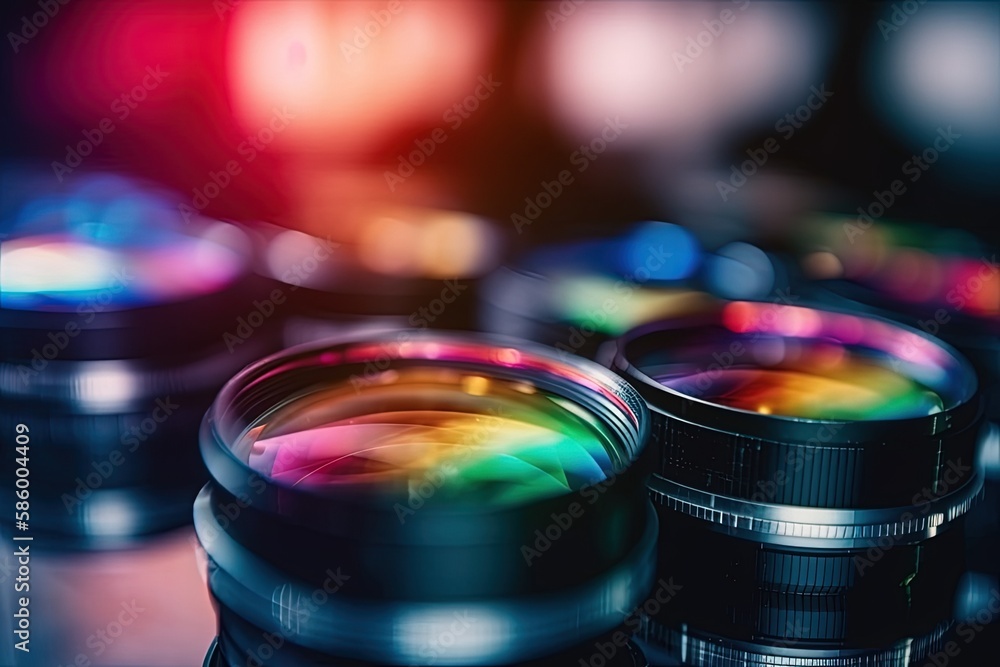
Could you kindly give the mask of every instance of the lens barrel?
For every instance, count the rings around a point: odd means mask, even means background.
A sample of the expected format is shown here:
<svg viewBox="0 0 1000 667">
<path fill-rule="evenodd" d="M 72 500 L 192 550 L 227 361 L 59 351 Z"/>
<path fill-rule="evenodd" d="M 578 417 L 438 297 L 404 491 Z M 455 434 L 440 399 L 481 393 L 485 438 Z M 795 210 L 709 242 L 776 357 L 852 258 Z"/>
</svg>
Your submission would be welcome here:
<svg viewBox="0 0 1000 667">
<path fill-rule="evenodd" d="M 560 653 L 615 628 L 652 585 L 657 526 L 646 492 L 648 415 L 640 397 L 623 381 L 591 362 L 562 360 L 557 352 L 518 341 L 410 331 L 378 334 L 361 341 L 331 342 L 291 349 L 247 367 L 222 390 L 202 425 L 202 453 L 213 480 L 195 503 L 195 528 L 209 558 L 209 586 L 219 608 L 219 642 L 226 664 L 233 664 L 269 635 L 285 645 L 268 664 L 286 664 L 296 652 L 380 664 L 514 664 Z"/>
<path fill-rule="evenodd" d="M 953 622 L 954 594 L 964 565 L 964 517 L 982 496 L 983 480 L 975 462 L 976 446 L 984 431 L 982 400 L 972 368 L 947 345 L 911 329 L 857 314 L 778 304 L 732 302 L 708 316 L 650 324 L 634 330 L 601 350 L 600 360 L 629 380 L 650 404 L 655 470 L 649 486 L 661 523 L 659 574 L 684 586 L 680 597 L 659 614 L 645 616 L 640 643 L 652 663 L 699 665 L 904 665 L 941 649 Z"/>
<path fill-rule="evenodd" d="M 973 461 L 983 425 L 982 408 L 974 372 L 957 353 L 929 336 L 879 319 L 807 308 L 735 301 L 710 318 L 652 325 L 630 332 L 605 353 L 605 359 L 640 391 L 651 406 L 653 443 L 660 456 L 652 487 L 671 498 L 680 511 L 694 513 L 708 509 L 709 521 L 771 535 L 839 540 L 866 539 L 889 531 L 921 537 L 966 508 L 977 483 Z M 816 418 L 800 414 L 773 414 L 764 406 L 757 412 L 683 392 L 697 385 L 711 388 L 725 382 L 729 372 L 807 372 L 821 377 L 849 355 L 924 389 L 912 393 L 907 387 L 890 396 L 858 399 L 859 418 Z M 898 522 L 895 508 L 933 504 L 935 511 Z M 866 418 L 864 411 L 881 401 L 894 411 L 891 418 Z M 749 387 L 761 397 L 782 399 L 783 387 Z M 875 376 L 869 373 L 836 393 L 852 393 Z M 682 379 L 678 390 L 662 382 L 671 372 Z M 934 394 L 936 405 L 922 414 L 926 394 Z M 817 389 L 818 410 L 831 409 L 825 399 Z M 795 506 L 794 516 L 770 505 Z M 714 496 L 723 502 L 721 508 L 708 502 Z M 739 387 L 724 389 L 738 395 Z"/>
</svg>

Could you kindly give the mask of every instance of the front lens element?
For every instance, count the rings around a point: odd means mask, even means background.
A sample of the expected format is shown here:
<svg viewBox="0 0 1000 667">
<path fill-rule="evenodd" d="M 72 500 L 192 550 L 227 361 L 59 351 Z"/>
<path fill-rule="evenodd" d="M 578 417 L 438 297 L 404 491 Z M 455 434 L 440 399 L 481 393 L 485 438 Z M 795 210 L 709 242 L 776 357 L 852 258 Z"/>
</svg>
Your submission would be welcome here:
<svg viewBox="0 0 1000 667">
<path fill-rule="evenodd" d="M 975 392 L 975 379 L 962 362 L 934 342 L 914 332 L 873 319 L 815 309 L 762 303 L 735 302 L 725 305 L 718 323 L 694 331 L 678 332 L 671 346 L 647 346 L 629 360 L 639 371 L 661 385 L 686 396 L 722 406 L 760 414 L 812 420 L 859 421 L 912 419 L 940 413 L 969 400 Z"/>
<path fill-rule="evenodd" d="M 714 371 L 695 370 L 689 374 L 678 368 L 643 368 L 655 380 L 684 394 L 734 408 L 761 413 L 820 420 L 825 419 L 856 421 L 875 419 L 902 419 L 938 413 L 944 409 L 944 402 L 938 394 L 916 381 L 902 376 L 890 369 L 865 358 L 851 358 L 844 348 L 833 348 L 830 353 L 841 357 L 827 366 L 809 349 L 799 363 L 759 368 L 737 368 Z"/>
<path fill-rule="evenodd" d="M 481 505 L 507 505 L 565 494 L 604 479 L 613 471 L 613 436 L 592 417 L 559 396 L 540 390 L 528 381 L 505 380 L 457 370 L 426 367 L 410 367 L 381 374 L 376 382 L 356 389 L 348 381 L 298 395 L 255 421 L 235 448 L 255 471 L 282 484 L 306 486 L 361 484 L 406 490 L 422 483 L 436 470 L 448 477 L 438 496 Z"/>
</svg>

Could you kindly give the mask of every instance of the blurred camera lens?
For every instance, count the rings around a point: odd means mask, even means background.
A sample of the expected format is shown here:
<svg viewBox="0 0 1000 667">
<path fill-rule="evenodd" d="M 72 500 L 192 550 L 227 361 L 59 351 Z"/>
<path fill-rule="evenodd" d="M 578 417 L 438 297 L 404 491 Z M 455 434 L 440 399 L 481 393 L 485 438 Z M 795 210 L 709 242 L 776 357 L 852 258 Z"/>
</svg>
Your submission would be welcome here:
<svg viewBox="0 0 1000 667">
<path fill-rule="evenodd" d="M 242 664 L 248 654 L 268 665 L 307 664 L 321 656 L 381 664 L 514 664 L 564 652 L 617 627 L 652 585 L 657 526 L 646 495 L 643 459 L 648 426 L 645 405 L 627 384 L 589 361 L 562 361 L 554 351 L 517 341 L 393 331 L 354 341 L 295 348 L 250 366 L 223 388 L 202 426 L 202 451 L 213 480 L 196 502 L 195 526 L 209 559 L 209 585 L 219 609 L 219 649 L 223 665 Z"/>
<path fill-rule="evenodd" d="M 517 262 L 494 272 L 483 282 L 480 324 L 487 331 L 526 338 L 554 346 L 564 352 L 592 358 L 601 344 L 641 324 L 670 317 L 688 316 L 706 311 L 714 305 L 714 299 L 702 289 L 696 276 L 704 261 L 702 248 L 695 237 L 685 227 L 663 222 L 649 221 L 632 226 L 627 233 L 614 238 L 596 239 L 539 247 L 520 257 Z"/>
<path fill-rule="evenodd" d="M 189 522 L 189 505 L 205 477 L 197 455 L 197 429 L 202 414 L 225 379 L 252 359 L 273 349 L 274 341 L 266 323 L 239 345 L 228 344 L 223 333 L 245 300 L 249 268 L 247 239 L 236 226 L 200 218 L 182 226 L 178 210 L 156 193 L 128 180 L 108 175 L 81 178 L 81 185 L 69 194 L 41 196 L 25 205 L 0 246 L 0 427 L 12 433 L 19 423 L 29 432 L 35 456 L 31 456 L 31 530 L 38 536 L 50 536 L 53 545 L 109 547 Z M 13 458 L 0 462 L 0 476 L 12 494 Z"/>
<path fill-rule="evenodd" d="M 285 341 L 289 346 L 327 337 L 404 328 L 467 329 L 472 326 L 479 278 L 497 265 L 503 244 L 502 235 L 490 220 L 470 213 L 420 206 L 404 206 L 376 201 L 363 201 L 339 210 L 331 234 L 310 233 L 257 223 L 252 229 L 259 257 L 257 269 L 280 294 L 286 316 Z"/>
</svg>

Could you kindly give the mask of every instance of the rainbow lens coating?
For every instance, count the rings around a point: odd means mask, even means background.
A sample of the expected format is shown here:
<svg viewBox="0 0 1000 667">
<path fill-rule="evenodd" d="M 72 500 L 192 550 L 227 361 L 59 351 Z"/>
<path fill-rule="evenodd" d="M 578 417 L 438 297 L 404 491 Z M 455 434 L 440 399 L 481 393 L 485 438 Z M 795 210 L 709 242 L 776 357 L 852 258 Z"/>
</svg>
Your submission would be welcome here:
<svg viewBox="0 0 1000 667">
<path fill-rule="evenodd" d="M 741 368 L 676 376 L 666 375 L 653 378 L 664 385 L 688 395 L 735 408 L 767 414 L 814 419 L 831 419 L 848 421 L 910 418 L 941 412 L 945 406 L 940 396 L 917 382 L 898 375 L 890 370 L 864 360 L 846 358 L 818 372 L 809 368 L 821 367 L 822 362 L 807 350 L 802 350 L 801 367 L 795 365 L 767 368 Z"/>
<path fill-rule="evenodd" d="M 346 381 L 316 388 L 293 397 L 251 424 L 233 450 L 259 473 L 283 484 L 313 486 L 360 484 L 391 492 L 409 492 L 422 485 L 433 484 L 435 496 L 483 505 L 508 506 L 561 495 L 608 478 L 613 471 L 613 436 L 591 414 L 569 400 L 543 391 L 528 382 L 500 379 L 452 368 L 417 365 L 383 372 L 375 381 L 358 386 Z"/>
<path fill-rule="evenodd" d="M 692 336 L 677 351 L 651 350 L 636 360 L 636 365 L 657 383 L 688 396 L 739 410 L 799 419 L 849 421 L 910 419 L 940 413 L 968 399 L 975 387 L 968 371 L 940 345 L 915 333 L 877 320 L 805 308 L 758 303 L 733 302 L 723 310 L 723 326 L 704 331 L 701 336 Z"/>
</svg>

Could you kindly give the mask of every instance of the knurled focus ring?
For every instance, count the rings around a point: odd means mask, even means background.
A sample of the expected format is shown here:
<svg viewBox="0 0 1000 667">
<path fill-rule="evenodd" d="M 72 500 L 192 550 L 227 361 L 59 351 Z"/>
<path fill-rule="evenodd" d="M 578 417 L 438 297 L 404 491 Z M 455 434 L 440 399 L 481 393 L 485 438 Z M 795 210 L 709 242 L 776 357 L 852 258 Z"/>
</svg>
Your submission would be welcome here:
<svg viewBox="0 0 1000 667">
<path fill-rule="evenodd" d="M 940 435 L 913 442 L 908 439 L 897 441 L 837 442 L 838 424 L 816 423 L 816 437 L 805 442 L 779 441 L 741 435 L 694 424 L 651 407 L 652 445 L 659 454 L 659 474 L 682 485 L 729 497 L 783 505 L 835 508 L 899 507 L 918 504 L 926 494 L 938 495 L 965 485 L 973 477 L 975 449 L 979 430 L 976 422 L 959 430 L 948 429 Z"/>
<path fill-rule="evenodd" d="M 888 540 L 893 543 L 909 544 L 933 537 L 947 524 L 964 515 L 983 495 L 983 479 L 977 475 L 954 492 L 934 498 L 919 506 L 863 510 L 801 507 L 744 501 L 716 495 L 681 485 L 654 475 L 649 484 L 654 502 L 680 513 L 706 522 L 712 529 L 748 539 L 804 547 L 853 549 L 868 548 L 873 541 Z"/>
</svg>

